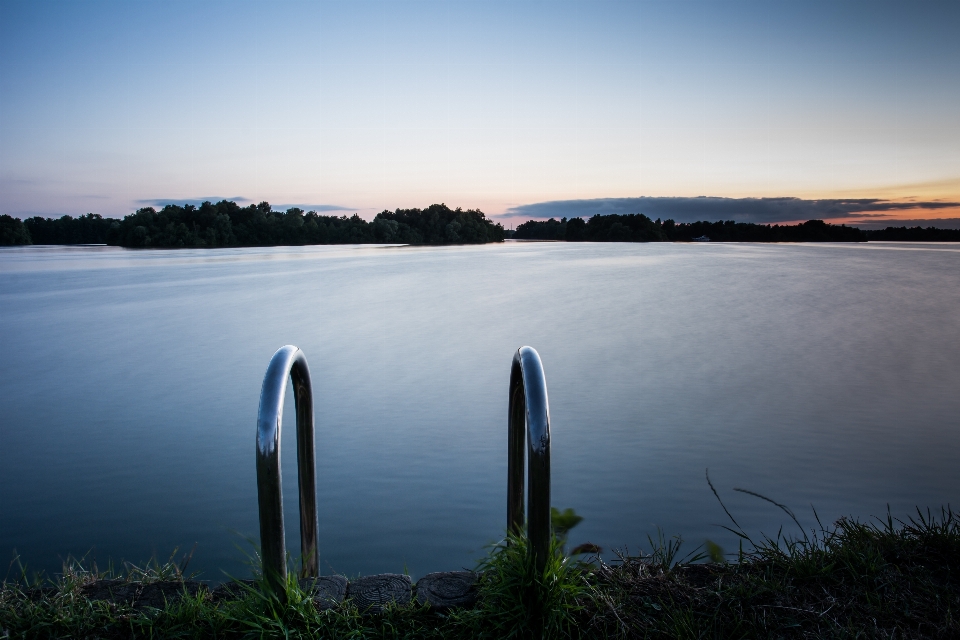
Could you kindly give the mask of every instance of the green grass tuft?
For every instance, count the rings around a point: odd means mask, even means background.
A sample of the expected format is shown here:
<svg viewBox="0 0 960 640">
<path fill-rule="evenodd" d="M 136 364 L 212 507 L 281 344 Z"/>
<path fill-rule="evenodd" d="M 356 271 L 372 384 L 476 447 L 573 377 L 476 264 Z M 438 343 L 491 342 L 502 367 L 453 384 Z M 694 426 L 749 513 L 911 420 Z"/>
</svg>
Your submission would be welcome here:
<svg viewBox="0 0 960 640">
<path fill-rule="evenodd" d="M 485 625 L 495 632 L 495 637 L 507 638 L 548 637 L 575 637 L 580 613 L 588 608 L 592 592 L 590 582 L 594 566 L 563 555 L 563 540 L 554 537 L 543 573 L 538 575 L 525 537 L 512 535 L 495 546 L 488 558 L 481 563 L 479 569 L 483 574 L 480 587 L 479 613 Z"/>
</svg>

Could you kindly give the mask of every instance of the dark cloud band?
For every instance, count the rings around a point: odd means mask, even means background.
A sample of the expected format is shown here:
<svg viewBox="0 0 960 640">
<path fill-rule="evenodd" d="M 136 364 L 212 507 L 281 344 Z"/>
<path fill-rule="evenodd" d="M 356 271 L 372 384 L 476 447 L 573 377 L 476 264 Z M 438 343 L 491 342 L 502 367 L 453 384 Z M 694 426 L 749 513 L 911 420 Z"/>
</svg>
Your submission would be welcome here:
<svg viewBox="0 0 960 640">
<path fill-rule="evenodd" d="M 283 204 L 273 205 L 273 210 L 286 210 L 292 208 L 298 208 L 307 211 L 314 211 L 319 213 L 339 211 L 358 211 L 357 207 L 351 207 L 328 204 L 310 204 L 295 203 L 291 204 Z"/>
<path fill-rule="evenodd" d="M 884 212 L 915 210 L 931 210 L 960 207 L 960 202 L 894 202 L 876 198 L 810 200 L 791 197 L 757 198 L 704 197 L 656 197 L 610 198 L 554 201 L 521 205 L 508 210 L 504 216 L 532 219 L 586 217 L 598 215 L 642 213 L 651 218 L 673 219 L 678 222 L 733 220 L 740 222 L 771 223 L 813 219 L 865 218 L 883 216 Z"/>
<path fill-rule="evenodd" d="M 244 206 L 254 201 L 249 198 L 238 196 L 230 197 L 211 196 L 181 199 L 173 198 L 162 198 L 137 200 L 136 203 L 141 206 L 163 207 L 168 204 L 172 204 L 181 206 L 188 205 L 200 206 L 204 202 L 216 203 L 225 200 L 232 201 Z M 355 211 L 357 208 L 328 204 L 314 204 L 293 203 L 289 204 L 276 204 L 272 205 L 273 210 L 281 211 L 292 208 L 299 208 L 305 211 L 327 212 L 338 211 Z"/>
<path fill-rule="evenodd" d="M 161 207 L 171 204 L 182 206 L 190 204 L 191 205 L 198 206 L 205 202 L 216 203 L 225 200 L 233 201 L 239 204 L 251 203 L 251 199 L 240 196 L 229 197 L 213 196 L 201 197 L 181 199 L 175 198 L 160 198 L 136 200 L 136 204 L 144 206 Z"/>
</svg>

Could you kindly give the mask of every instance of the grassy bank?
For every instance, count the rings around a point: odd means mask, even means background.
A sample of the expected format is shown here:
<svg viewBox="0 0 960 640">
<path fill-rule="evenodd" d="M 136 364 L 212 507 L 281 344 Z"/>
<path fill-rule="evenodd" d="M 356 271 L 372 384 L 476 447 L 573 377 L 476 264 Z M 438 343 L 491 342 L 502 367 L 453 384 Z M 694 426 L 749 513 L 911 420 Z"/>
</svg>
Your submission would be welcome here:
<svg viewBox="0 0 960 640">
<path fill-rule="evenodd" d="M 128 567 L 119 577 L 69 564 L 57 580 L 42 585 L 7 579 L 0 595 L 0 637 L 19 638 L 67 637 L 82 638 L 176 637 L 195 638 L 501 638 L 556 637 L 745 638 L 960 638 L 960 520 L 947 508 L 937 514 L 921 513 L 903 522 L 889 517 L 865 523 L 844 518 L 798 539 L 770 538 L 751 540 L 735 523 L 731 530 L 744 538 L 743 549 L 726 562 L 716 548 L 708 550 L 716 561 L 705 563 L 678 562 L 676 541 L 654 540 L 653 553 L 634 556 L 621 553 L 617 562 L 582 562 L 564 556 L 559 541 L 544 575 L 535 576 L 523 539 L 495 547 L 483 562 L 478 604 L 472 609 L 436 612 L 419 605 L 389 608 L 381 614 L 365 615 L 348 602 L 328 610 L 320 610 L 292 577 L 287 586 L 287 602 L 283 604 L 255 583 L 224 599 L 214 599 L 207 590 L 181 590 L 164 605 L 153 607 L 91 599 L 88 595 L 98 580 L 119 578 L 143 584 L 184 580 L 179 568 L 172 564 L 144 568 Z"/>
</svg>

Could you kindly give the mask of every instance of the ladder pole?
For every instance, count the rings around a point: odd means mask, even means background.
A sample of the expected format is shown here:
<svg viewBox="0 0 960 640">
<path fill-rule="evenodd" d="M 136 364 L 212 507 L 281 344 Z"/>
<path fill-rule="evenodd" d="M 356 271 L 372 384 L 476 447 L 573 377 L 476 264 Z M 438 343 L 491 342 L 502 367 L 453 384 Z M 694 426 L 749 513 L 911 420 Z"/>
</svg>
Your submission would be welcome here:
<svg viewBox="0 0 960 640">
<path fill-rule="evenodd" d="M 526 516 L 528 542 L 538 573 L 542 574 L 549 554 L 551 529 L 550 508 L 550 422 L 547 389 L 541 360 L 535 349 L 525 346 L 520 348 L 514 356 L 511 368 L 508 416 L 508 472 L 507 525 L 509 532 L 522 533 L 524 521 L 524 466 L 526 466 L 527 501 Z"/>
<path fill-rule="evenodd" d="M 280 441 L 283 407 L 288 375 L 292 379 L 297 419 L 297 449 L 302 565 L 304 578 L 318 576 L 316 494 L 315 433 L 311 380 L 307 361 L 302 351 L 295 346 L 287 345 L 278 350 L 271 359 L 264 377 L 258 413 L 256 452 L 256 463 L 261 542 L 261 558 L 264 577 L 281 599 L 285 593 L 286 567 L 280 456 Z"/>
</svg>

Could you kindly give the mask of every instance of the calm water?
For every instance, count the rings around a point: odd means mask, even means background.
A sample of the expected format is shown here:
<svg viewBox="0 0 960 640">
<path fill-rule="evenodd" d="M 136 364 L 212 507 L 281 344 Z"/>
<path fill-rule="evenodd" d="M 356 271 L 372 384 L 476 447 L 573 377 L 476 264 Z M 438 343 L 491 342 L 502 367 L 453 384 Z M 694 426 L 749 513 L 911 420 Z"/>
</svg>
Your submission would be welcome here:
<svg viewBox="0 0 960 640">
<path fill-rule="evenodd" d="M 262 375 L 273 352 L 287 342 L 303 348 L 312 367 L 317 411 L 321 571 L 360 574 L 406 570 L 414 576 L 472 565 L 505 526 L 507 382 L 513 351 L 525 343 L 538 349 L 546 369 L 553 424 L 554 505 L 574 508 L 585 517 L 570 541 L 640 549 L 658 526 L 696 546 L 709 537 L 732 551 L 736 540 L 717 526 L 727 520 L 704 480 L 705 467 L 736 518 L 753 534 L 791 524 L 774 506 L 731 490 L 743 486 L 789 504 L 807 526 L 813 526 L 812 503 L 826 523 L 841 515 L 867 516 L 960 502 L 960 251 L 957 245 L 738 245 L 508 243 L 499 247 L 327 247 L 135 252 L 111 248 L 5 248 L 0 256 L 0 553 L 11 559 L 15 548 L 31 568 L 55 571 L 66 554 L 135 562 L 197 545 L 192 567 L 209 580 L 246 573 L 244 555 L 258 531 L 254 463 L 255 421 Z M 299 550 L 292 405 L 287 405 L 284 435 L 284 485 L 289 549 Z"/>
</svg>

